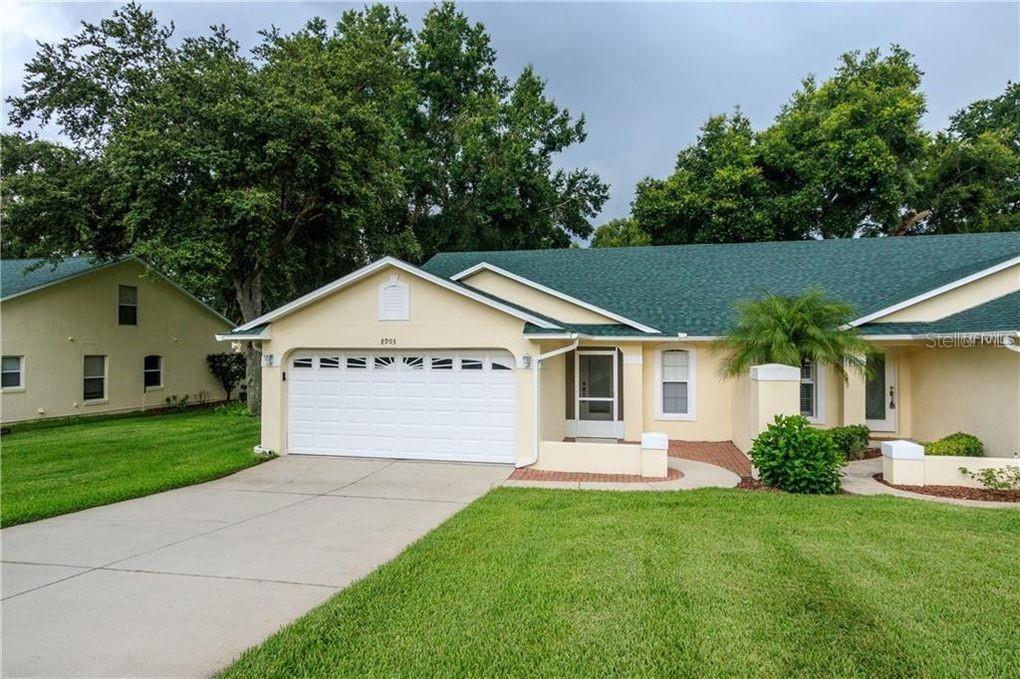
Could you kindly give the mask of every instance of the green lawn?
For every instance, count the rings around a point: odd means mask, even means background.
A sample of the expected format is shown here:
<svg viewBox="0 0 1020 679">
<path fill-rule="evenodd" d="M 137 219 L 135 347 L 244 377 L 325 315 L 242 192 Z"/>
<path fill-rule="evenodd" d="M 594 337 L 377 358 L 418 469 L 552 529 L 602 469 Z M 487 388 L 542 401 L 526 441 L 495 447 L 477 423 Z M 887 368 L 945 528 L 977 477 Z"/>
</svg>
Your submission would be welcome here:
<svg viewBox="0 0 1020 679">
<path fill-rule="evenodd" d="M 200 410 L 162 415 L 119 417 L 94 421 L 84 420 L 55 426 L 45 423 L 18 426 L 0 442 L 0 522 L 5 527 L 214 479 L 258 463 L 261 459 L 251 452 L 258 439 L 258 420 L 230 409 Z"/>
<path fill-rule="evenodd" d="M 617 493 L 503 488 L 477 501 L 391 562 L 245 654 L 223 674 L 228 677 L 303 676 L 608 676 L 825 675 L 1018 676 L 1020 667 L 1020 511 L 979 510 L 887 497 L 811 497 L 759 492 L 711 490 L 669 493 Z"/>
</svg>

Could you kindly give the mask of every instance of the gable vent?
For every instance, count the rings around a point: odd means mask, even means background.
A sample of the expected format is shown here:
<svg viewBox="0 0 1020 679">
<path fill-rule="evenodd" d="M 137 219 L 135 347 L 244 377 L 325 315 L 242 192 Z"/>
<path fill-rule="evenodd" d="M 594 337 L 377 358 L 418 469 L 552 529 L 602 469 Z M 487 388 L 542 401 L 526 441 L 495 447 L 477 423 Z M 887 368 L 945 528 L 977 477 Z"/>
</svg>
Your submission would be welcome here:
<svg viewBox="0 0 1020 679">
<path fill-rule="evenodd" d="M 383 321 L 404 320 L 409 320 L 409 286 L 395 275 L 379 285 L 379 320 Z"/>
</svg>

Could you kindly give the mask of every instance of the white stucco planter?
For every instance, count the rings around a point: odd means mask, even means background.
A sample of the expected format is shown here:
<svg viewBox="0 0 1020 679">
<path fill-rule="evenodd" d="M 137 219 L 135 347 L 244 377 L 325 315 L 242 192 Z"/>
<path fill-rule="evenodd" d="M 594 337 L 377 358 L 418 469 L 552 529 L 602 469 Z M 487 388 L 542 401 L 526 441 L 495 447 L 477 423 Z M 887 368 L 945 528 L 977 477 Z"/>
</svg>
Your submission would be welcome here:
<svg viewBox="0 0 1020 679">
<path fill-rule="evenodd" d="M 882 443 L 883 463 L 883 478 L 890 484 L 915 486 L 936 485 L 970 487 L 978 488 L 983 487 L 980 482 L 960 469 L 964 468 L 974 472 L 987 468 L 1000 469 L 1012 466 L 1020 466 L 1019 458 L 947 456 L 926 456 L 922 445 L 909 441 L 896 440 Z"/>
</svg>

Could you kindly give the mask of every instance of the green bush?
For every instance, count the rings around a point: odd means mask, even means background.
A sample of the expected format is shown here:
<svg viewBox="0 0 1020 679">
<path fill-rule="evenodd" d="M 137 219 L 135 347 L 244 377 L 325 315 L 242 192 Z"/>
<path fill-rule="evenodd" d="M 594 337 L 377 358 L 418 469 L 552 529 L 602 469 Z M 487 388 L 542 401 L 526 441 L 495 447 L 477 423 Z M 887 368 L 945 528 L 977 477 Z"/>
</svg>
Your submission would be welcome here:
<svg viewBox="0 0 1020 679">
<path fill-rule="evenodd" d="M 835 427 L 828 430 L 837 447 L 847 460 L 856 460 L 863 459 L 868 447 L 870 432 L 866 425 L 846 425 L 848 426 Z"/>
<path fill-rule="evenodd" d="M 991 468 L 980 469 L 976 471 L 972 471 L 965 467 L 960 467 L 960 471 L 979 481 L 983 487 L 994 490 L 1020 490 L 1020 466 L 1013 466 L 1012 465 L 1001 469 Z"/>
<path fill-rule="evenodd" d="M 933 442 L 927 442 L 923 444 L 926 455 L 941 456 L 959 456 L 980 457 L 984 456 L 984 448 L 982 442 L 975 436 L 960 431 Z"/>
<path fill-rule="evenodd" d="M 752 462 L 758 470 L 761 481 L 766 485 L 794 493 L 829 494 L 837 492 L 840 488 L 840 470 L 845 462 L 841 453 L 829 432 L 812 427 L 804 416 L 779 416 L 753 442 L 751 453 Z"/>
</svg>

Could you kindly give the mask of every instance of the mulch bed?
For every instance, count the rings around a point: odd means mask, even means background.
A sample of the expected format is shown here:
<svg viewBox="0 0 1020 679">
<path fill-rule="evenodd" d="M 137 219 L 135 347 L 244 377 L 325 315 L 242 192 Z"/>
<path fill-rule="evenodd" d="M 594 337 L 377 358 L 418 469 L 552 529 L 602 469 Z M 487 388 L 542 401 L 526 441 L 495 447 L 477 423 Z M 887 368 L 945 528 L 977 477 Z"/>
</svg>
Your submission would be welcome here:
<svg viewBox="0 0 1020 679">
<path fill-rule="evenodd" d="M 881 449 L 879 448 L 868 448 L 861 459 L 873 459 L 878 458 L 882 456 Z"/>
<path fill-rule="evenodd" d="M 514 471 L 509 478 L 513 480 L 532 481 L 575 482 L 638 483 L 651 483 L 677 480 L 683 477 L 683 473 L 677 469 L 669 468 L 667 478 L 645 477 L 638 475 L 614 474 L 603 474 L 538 470 L 527 468 L 521 468 Z"/>
<path fill-rule="evenodd" d="M 878 473 L 873 476 L 875 480 L 887 486 L 901 490 L 922 494 L 941 497 L 981 501 L 1013 502 L 1020 503 L 1020 490 L 1001 490 L 956 486 L 929 485 L 923 486 L 894 485 L 885 481 L 882 474 Z"/>
</svg>

